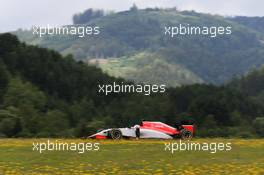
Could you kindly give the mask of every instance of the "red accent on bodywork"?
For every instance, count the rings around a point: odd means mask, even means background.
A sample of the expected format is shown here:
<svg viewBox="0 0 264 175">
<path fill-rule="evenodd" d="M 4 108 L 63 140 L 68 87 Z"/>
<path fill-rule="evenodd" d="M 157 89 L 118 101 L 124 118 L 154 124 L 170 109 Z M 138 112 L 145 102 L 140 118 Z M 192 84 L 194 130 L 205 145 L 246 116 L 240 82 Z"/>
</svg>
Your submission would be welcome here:
<svg viewBox="0 0 264 175">
<path fill-rule="evenodd" d="M 99 134 L 94 137 L 97 139 L 106 139 L 108 137 L 101 135 L 99 135 Z"/>
<path fill-rule="evenodd" d="M 193 133 L 194 133 L 194 125 L 182 125 L 183 127 L 184 128 L 189 131 Z"/>
<path fill-rule="evenodd" d="M 140 128 L 145 129 L 150 129 L 165 133 L 169 135 L 173 135 L 181 133 L 175 128 L 161 122 L 154 122 L 144 121 L 140 127 Z M 185 129 L 193 133 L 194 133 L 194 126 L 192 125 L 182 125 Z"/>
<path fill-rule="evenodd" d="M 176 128 L 174 128 L 168 125 L 161 122 L 150 122 L 144 121 L 143 123 L 142 121 L 142 126 L 140 128 L 146 129 L 150 129 L 165 133 L 170 135 L 174 135 L 179 133 Z"/>
</svg>

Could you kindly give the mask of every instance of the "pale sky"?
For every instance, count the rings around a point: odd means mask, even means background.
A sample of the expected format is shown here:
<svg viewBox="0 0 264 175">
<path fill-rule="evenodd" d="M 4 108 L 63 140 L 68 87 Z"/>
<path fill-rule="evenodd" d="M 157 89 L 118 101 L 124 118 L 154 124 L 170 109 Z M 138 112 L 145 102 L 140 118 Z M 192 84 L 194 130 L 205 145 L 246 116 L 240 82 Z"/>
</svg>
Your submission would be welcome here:
<svg viewBox="0 0 264 175">
<path fill-rule="evenodd" d="M 236 15 L 245 16 L 264 16 L 264 0 L 0 0 L 0 32 L 5 32 L 15 30 L 19 28 L 30 28 L 34 25 L 46 26 L 47 24 L 59 26 L 59 25 L 72 24 L 72 15 L 76 13 L 81 12 L 89 8 L 101 9 L 119 11 L 125 10 L 129 9 L 134 2 L 139 8 L 154 7 L 176 7 L 181 10 L 194 10 L 200 12 L 232 16 Z"/>
</svg>

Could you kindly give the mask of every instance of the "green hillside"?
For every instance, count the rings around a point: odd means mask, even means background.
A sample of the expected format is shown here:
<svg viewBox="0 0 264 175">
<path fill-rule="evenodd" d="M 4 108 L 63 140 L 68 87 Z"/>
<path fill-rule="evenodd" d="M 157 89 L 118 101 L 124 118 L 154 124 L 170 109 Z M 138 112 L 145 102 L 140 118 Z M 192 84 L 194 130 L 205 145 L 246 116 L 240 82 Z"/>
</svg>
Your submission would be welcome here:
<svg viewBox="0 0 264 175">
<path fill-rule="evenodd" d="M 104 70 L 105 66 L 107 71 L 112 70 L 109 74 L 120 75 L 125 78 L 131 79 L 132 78 L 137 81 L 163 83 L 165 79 L 168 85 L 190 84 L 202 81 L 208 83 L 220 84 L 231 78 L 235 75 L 241 75 L 248 71 L 253 67 L 258 67 L 264 63 L 263 33 L 257 31 L 246 25 L 241 24 L 229 18 L 207 14 L 203 14 L 192 11 L 178 11 L 174 9 L 155 9 L 135 10 L 113 13 L 98 17 L 94 19 L 89 19 L 88 25 L 95 25 L 101 27 L 101 33 L 97 36 L 91 36 L 83 38 L 58 36 L 50 37 L 38 38 L 29 31 L 17 31 L 16 33 L 22 41 L 25 41 L 30 44 L 36 44 L 45 47 L 54 49 L 65 55 L 72 53 L 77 60 L 103 59 L 116 58 L 120 65 L 124 65 L 127 61 L 122 59 L 131 58 L 129 62 L 136 62 L 122 67 L 112 64 L 112 60 L 106 65 L 101 66 Z M 182 36 L 171 38 L 164 35 L 164 27 L 169 25 L 174 26 L 181 23 L 196 26 L 232 26 L 232 35 L 224 35 L 214 38 L 196 35 L 188 36 Z M 144 64 L 141 76 L 134 75 L 133 71 L 138 63 L 142 59 L 132 59 L 145 52 L 152 54 L 154 61 L 158 57 L 163 64 L 162 68 L 156 69 L 156 64 L 150 59 L 149 63 Z M 149 77 L 149 70 L 156 76 Z M 145 69 L 146 65 L 149 68 Z"/>
<path fill-rule="evenodd" d="M 264 33 L 264 17 L 250 17 L 242 16 L 239 16 L 235 17 L 229 19 L 232 20 L 240 24 L 244 25 L 253 29 L 262 33 Z"/>
<path fill-rule="evenodd" d="M 129 57 L 124 57 L 113 59 L 108 59 L 104 62 L 99 61 L 99 65 L 104 71 L 113 76 L 118 77 L 123 77 L 126 79 L 131 80 L 135 82 L 142 82 L 146 84 L 163 84 L 174 87 L 179 86 L 185 84 L 185 85 L 198 83 L 202 83 L 204 81 L 201 79 L 192 72 L 186 68 L 179 64 L 170 63 L 158 55 L 157 54 L 143 53 L 145 52 Z"/>
</svg>

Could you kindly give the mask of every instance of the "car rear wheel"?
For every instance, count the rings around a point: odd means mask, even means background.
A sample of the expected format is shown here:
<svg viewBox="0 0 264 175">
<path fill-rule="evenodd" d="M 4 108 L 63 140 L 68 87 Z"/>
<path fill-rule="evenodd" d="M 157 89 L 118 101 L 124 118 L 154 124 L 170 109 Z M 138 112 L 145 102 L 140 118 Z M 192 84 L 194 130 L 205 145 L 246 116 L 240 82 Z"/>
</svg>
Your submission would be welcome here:
<svg viewBox="0 0 264 175">
<path fill-rule="evenodd" d="M 193 135 L 193 133 L 185 129 L 184 128 L 181 132 L 181 138 L 184 140 L 188 139 L 186 140 L 191 139 L 192 139 Z"/>
<path fill-rule="evenodd" d="M 110 134 L 111 138 L 117 140 L 117 139 L 121 139 L 122 137 L 122 133 L 120 129 L 112 129 L 110 132 Z"/>
</svg>

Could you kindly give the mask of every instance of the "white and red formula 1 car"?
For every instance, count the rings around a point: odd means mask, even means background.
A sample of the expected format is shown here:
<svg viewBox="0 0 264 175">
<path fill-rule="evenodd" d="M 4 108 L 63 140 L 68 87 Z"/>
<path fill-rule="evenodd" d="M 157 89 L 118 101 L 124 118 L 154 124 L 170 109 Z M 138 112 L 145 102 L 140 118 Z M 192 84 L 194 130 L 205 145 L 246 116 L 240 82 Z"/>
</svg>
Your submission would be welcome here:
<svg viewBox="0 0 264 175">
<path fill-rule="evenodd" d="M 111 139 L 132 138 L 146 138 L 167 139 L 171 139 L 179 137 L 183 139 L 190 139 L 193 137 L 194 133 L 194 124 L 177 124 L 176 127 L 173 127 L 161 122 L 142 121 L 140 125 L 135 125 L 134 127 L 126 128 L 114 128 L 106 129 L 99 131 L 95 134 L 94 134 L 88 137 L 90 138 L 101 139 L 107 139 L 107 138 Z"/>
</svg>

